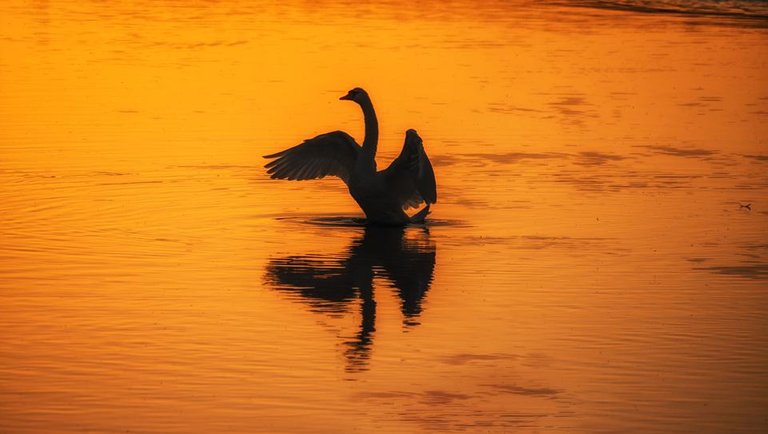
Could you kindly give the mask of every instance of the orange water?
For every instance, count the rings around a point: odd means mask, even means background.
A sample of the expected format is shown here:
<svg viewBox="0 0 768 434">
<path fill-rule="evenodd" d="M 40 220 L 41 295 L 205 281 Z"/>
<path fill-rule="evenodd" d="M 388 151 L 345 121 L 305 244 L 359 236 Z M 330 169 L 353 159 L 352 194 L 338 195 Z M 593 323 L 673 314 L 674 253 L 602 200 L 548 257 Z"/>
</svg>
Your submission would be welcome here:
<svg viewBox="0 0 768 434">
<path fill-rule="evenodd" d="M 768 405 L 768 30 L 760 23 L 517 2 L 427 2 L 416 7 L 389 2 L 363 6 L 341 1 L 254 5 L 248 2 L 9 2 L 0 5 L 0 433 L 136 432 L 151 433 L 700 432 L 764 432 Z M 337 98 L 356 85 L 370 92 L 381 122 L 380 169 L 399 151 L 406 128 L 417 128 L 436 169 L 439 201 L 426 228 L 366 230 L 352 219 L 361 215 L 339 180 L 293 182 L 268 180 L 261 157 L 323 132 L 342 129 L 362 139 L 360 109 Z"/>
</svg>

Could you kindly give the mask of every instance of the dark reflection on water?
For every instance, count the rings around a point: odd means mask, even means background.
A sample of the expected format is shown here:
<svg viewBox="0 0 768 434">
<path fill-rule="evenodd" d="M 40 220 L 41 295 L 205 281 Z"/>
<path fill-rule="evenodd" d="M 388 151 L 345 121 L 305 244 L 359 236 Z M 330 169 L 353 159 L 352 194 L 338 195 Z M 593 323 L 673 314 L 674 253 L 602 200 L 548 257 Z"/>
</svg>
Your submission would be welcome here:
<svg viewBox="0 0 768 434">
<path fill-rule="evenodd" d="M 610 1 L 602 0 L 566 0 L 562 1 L 553 1 L 549 3 L 572 6 L 621 11 L 633 13 L 654 14 L 668 14 L 700 19 L 707 18 L 707 23 L 718 22 L 718 18 L 724 24 L 729 24 L 745 26 L 764 27 L 768 24 L 768 8 L 765 1 L 741 0 L 722 1 L 718 0 L 614 0 Z"/>
<path fill-rule="evenodd" d="M 345 355 L 348 361 L 347 369 L 351 371 L 366 370 L 375 332 L 376 308 L 374 277 L 384 277 L 394 289 L 400 300 L 400 309 L 404 317 L 403 324 L 408 327 L 418 325 L 418 318 L 422 310 L 422 301 L 432 282 L 435 266 L 436 248 L 426 228 L 398 228 L 369 226 L 364 228 L 361 237 L 355 240 L 343 254 L 335 256 L 311 255 L 299 255 L 270 259 L 266 269 L 266 280 L 271 287 L 307 304 L 314 311 L 334 315 L 348 313 L 354 301 L 359 299 L 361 320 L 358 330 L 352 339 L 345 341 Z"/>
<path fill-rule="evenodd" d="M 704 270 L 723 275 L 742 277 L 752 279 L 768 279 L 768 264 L 754 263 L 756 264 L 750 264 L 727 266 L 693 267 L 696 270 Z"/>
</svg>

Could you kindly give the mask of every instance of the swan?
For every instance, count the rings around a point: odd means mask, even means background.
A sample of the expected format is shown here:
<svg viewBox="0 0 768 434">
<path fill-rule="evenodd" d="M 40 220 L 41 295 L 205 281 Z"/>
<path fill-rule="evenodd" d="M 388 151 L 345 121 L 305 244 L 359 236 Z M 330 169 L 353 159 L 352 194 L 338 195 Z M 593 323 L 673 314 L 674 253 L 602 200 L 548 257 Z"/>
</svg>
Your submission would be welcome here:
<svg viewBox="0 0 768 434">
<path fill-rule="evenodd" d="M 305 180 L 322 178 L 326 176 L 337 176 L 347 185 L 349 192 L 365 214 L 367 222 L 388 225 L 403 225 L 423 222 L 429 212 L 430 205 L 437 202 L 436 183 L 433 170 L 424 148 L 422 138 L 412 129 L 407 130 L 403 147 L 399 155 L 385 170 L 377 171 L 375 158 L 378 144 L 378 123 L 371 99 L 364 89 L 357 87 L 338 99 L 352 101 L 360 105 L 364 116 L 365 136 L 361 147 L 350 135 L 341 130 L 319 135 L 291 148 L 263 157 L 272 160 L 264 166 L 272 179 Z M 408 216 L 404 210 L 418 207 L 423 202 L 427 205 L 413 216 Z"/>
</svg>

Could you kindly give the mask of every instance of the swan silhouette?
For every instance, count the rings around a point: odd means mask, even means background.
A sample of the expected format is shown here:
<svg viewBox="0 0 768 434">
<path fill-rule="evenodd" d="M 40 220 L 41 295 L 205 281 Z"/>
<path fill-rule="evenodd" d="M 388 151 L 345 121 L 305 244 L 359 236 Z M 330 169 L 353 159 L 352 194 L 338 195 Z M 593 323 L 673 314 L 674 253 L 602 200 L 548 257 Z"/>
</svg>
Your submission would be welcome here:
<svg viewBox="0 0 768 434">
<path fill-rule="evenodd" d="M 322 178 L 326 176 L 337 176 L 345 182 L 351 195 L 366 215 L 367 222 L 388 225 L 400 225 L 423 222 L 429 211 L 430 204 L 437 202 L 436 182 L 431 164 L 424 149 L 421 137 L 412 129 L 407 130 L 404 144 L 401 153 L 385 170 L 377 172 L 375 159 L 378 142 L 378 123 L 372 102 L 366 91 L 356 87 L 339 99 L 352 101 L 360 105 L 364 114 L 365 136 L 361 147 L 350 135 L 341 130 L 319 135 L 291 148 L 263 157 L 272 160 L 265 165 L 272 179 L 305 180 Z M 418 207 L 423 201 L 426 205 L 422 210 L 410 217 L 406 214 L 405 209 Z"/>
</svg>

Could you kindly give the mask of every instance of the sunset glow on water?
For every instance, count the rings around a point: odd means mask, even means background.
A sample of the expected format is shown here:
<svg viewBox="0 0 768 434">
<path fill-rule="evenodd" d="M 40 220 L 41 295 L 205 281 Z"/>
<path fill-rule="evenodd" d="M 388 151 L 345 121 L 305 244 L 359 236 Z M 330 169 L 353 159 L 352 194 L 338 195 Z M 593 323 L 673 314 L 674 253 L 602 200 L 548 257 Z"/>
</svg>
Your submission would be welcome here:
<svg viewBox="0 0 768 434">
<path fill-rule="evenodd" d="M 0 433 L 301 433 L 764 432 L 768 427 L 768 17 L 763 2 L 526 2 L 424 2 L 417 6 L 395 2 L 171 2 L 12 1 L 0 4 Z M 322 133 L 342 129 L 362 142 L 363 122 L 359 107 L 338 98 L 357 85 L 370 93 L 380 124 L 378 167 L 383 170 L 400 151 L 407 128 L 417 129 L 434 168 L 439 198 L 426 224 L 402 228 L 365 227 L 360 210 L 338 178 L 298 182 L 269 179 L 262 158 Z"/>
</svg>

